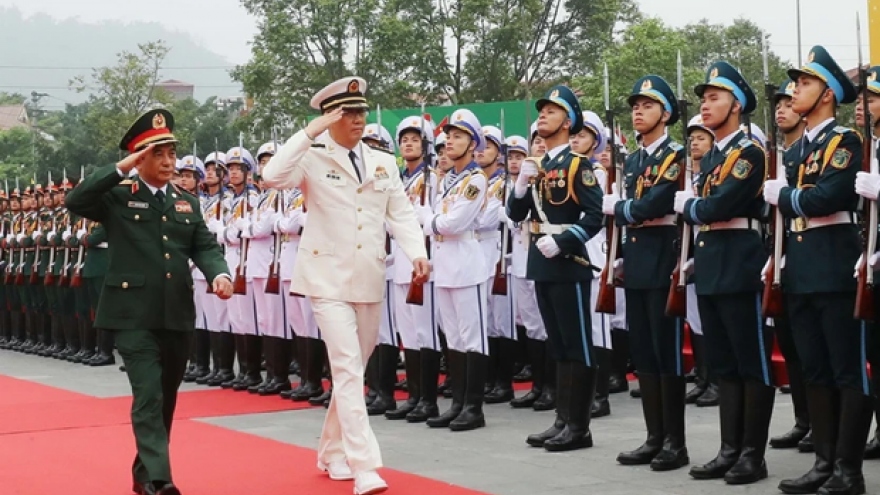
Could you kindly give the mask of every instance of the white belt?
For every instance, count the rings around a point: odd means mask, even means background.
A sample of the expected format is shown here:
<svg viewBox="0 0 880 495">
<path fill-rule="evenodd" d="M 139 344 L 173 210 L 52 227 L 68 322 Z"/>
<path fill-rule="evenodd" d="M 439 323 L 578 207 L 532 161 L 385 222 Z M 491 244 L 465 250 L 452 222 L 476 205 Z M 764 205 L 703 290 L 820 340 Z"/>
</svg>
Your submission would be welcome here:
<svg viewBox="0 0 880 495">
<path fill-rule="evenodd" d="M 728 221 L 718 222 L 713 223 L 700 226 L 699 230 L 702 232 L 720 230 L 753 230 L 760 233 L 761 229 L 761 225 L 759 221 L 755 219 L 747 218 L 735 218 Z"/>
<path fill-rule="evenodd" d="M 561 234 L 571 227 L 572 224 L 556 224 L 544 223 L 536 221 L 531 221 L 529 224 L 529 233 L 534 234 L 541 234 L 556 235 Z"/>
<path fill-rule="evenodd" d="M 476 238 L 474 231 L 466 231 L 457 234 L 445 235 L 435 235 L 433 239 L 437 242 L 445 242 L 467 240 Z"/>
<path fill-rule="evenodd" d="M 475 231 L 475 237 L 478 241 L 489 240 L 495 240 L 500 239 L 500 232 L 496 230 L 489 230 L 485 231 Z"/>
<path fill-rule="evenodd" d="M 841 211 L 830 215 L 822 217 L 806 218 L 800 217 L 793 220 L 792 227 L 792 232 L 801 232 L 807 230 L 834 225 L 852 224 L 857 223 L 852 212 Z"/>
<path fill-rule="evenodd" d="M 631 228 L 654 227 L 661 226 L 675 226 L 677 218 L 675 214 L 671 214 L 663 217 L 649 220 L 643 222 L 639 224 L 628 226 Z"/>
<path fill-rule="evenodd" d="M 102 242 L 92 247 L 99 248 L 107 248 L 109 247 L 108 242 L 104 241 L 106 242 Z"/>
</svg>

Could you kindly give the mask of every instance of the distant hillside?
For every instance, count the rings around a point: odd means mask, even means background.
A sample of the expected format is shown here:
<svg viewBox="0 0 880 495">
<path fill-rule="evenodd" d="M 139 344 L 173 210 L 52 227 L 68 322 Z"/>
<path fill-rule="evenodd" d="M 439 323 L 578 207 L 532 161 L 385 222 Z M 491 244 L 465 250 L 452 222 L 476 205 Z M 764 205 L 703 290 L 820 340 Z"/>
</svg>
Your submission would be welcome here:
<svg viewBox="0 0 880 495">
<path fill-rule="evenodd" d="M 211 96 L 237 96 L 240 92 L 240 86 L 232 82 L 228 74 L 230 63 L 223 57 L 197 44 L 185 33 L 170 31 L 157 23 L 130 23 L 108 22 L 100 24 L 86 24 L 72 20 L 58 21 L 46 15 L 36 15 L 26 19 L 17 9 L 0 8 L 0 91 L 28 94 L 35 90 L 74 103 L 85 100 L 87 95 L 68 90 L 68 81 L 76 75 L 92 73 L 89 68 L 115 64 L 116 54 L 123 50 L 137 51 L 137 44 L 162 39 L 171 49 L 161 74 L 162 79 L 176 79 L 194 84 L 196 99 L 203 100 Z M 43 100 L 49 110 L 64 106 L 60 101 L 50 98 Z M 212 67 L 212 69 L 189 69 L 185 67 Z M 21 67 L 41 67 L 28 70 Z"/>
</svg>

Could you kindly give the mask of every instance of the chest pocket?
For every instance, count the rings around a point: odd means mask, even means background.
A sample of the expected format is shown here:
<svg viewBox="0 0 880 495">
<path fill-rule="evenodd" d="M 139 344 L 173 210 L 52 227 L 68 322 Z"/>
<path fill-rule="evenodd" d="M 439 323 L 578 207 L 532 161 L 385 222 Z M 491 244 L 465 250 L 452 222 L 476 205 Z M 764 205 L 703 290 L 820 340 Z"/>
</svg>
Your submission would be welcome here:
<svg viewBox="0 0 880 495">
<path fill-rule="evenodd" d="M 388 192 L 392 187 L 392 182 L 390 178 L 388 179 L 377 179 L 373 181 L 373 187 L 375 191 L 382 192 Z"/>
</svg>

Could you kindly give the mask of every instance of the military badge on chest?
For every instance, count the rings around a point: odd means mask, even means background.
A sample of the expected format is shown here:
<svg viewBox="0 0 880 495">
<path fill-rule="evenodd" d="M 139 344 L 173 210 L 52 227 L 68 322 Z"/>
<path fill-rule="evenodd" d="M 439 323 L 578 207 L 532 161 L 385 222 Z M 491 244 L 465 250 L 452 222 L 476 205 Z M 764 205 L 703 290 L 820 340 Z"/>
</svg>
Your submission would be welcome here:
<svg viewBox="0 0 880 495">
<path fill-rule="evenodd" d="M 174 203 L 175 211 L 179 213 L 193 213 L 193 209 L 190 203 L 186 201 L 178 201 Z"/>
</svg>

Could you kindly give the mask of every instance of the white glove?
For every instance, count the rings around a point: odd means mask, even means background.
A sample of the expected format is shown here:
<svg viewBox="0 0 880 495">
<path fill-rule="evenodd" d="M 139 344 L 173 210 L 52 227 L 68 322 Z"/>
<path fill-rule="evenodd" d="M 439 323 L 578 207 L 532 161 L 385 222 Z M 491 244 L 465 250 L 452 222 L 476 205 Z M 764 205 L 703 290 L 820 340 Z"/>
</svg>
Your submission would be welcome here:
<svg viewBox="0 0 880 495">
<path fill-rule="evenodd" d="M 62 240 L 65 242 L 71 237 L 72 233 L 69 229 L 66 229 L 62 234 Z"/>
<path fill-rule="evenodd" d="M 19 233 L 16 238 L 18 242 L 21 242 L 25 237 L 26 236 L 22 233 Z"/>
<path fill-rule="evenodd" d="M 768 276 L 770 268 L 770 263 L 772 259 L 772 256 L 768 258 L 768 259 L 761 271 L 761 282 L 766 283 Z M 780 263 L 780 270 L 784 269 L 786 261 L 786 257 L 783 255 L 780 260 L 779 265 Z"/>
<path fill-rule="evenodd" d="M 249 220 L 246 218 L 240 218 L 236 220 L 235 219 L 234 224 L 235 228 L 240 231 L 244 231 L 247 230 L 250 224 Z"/>
<path fill-rule="evenodd" d="M 612 184 L 612 190 L 611 194 L 608 194 L 603 197 L 602 209 L 604 214 L 609 215 L 615 215 L 615 206 L 621 199 L 619 192 L 617 189 L 617 184 Z"/>
<path fill-rule="evenodd" d="M 622 278 L 624 271 L 624 262 L 623 258 L 616 258 L 613 263 L 612 266 L 615 278 Z"/>
<path fill-rule="evenodd" d="M 874 252 L 869 258 L 869 268 L 876 271 L 880 265 L 880 252 Z M 861 254 L 854 268 L 853 278 L 857 278 L 860 270 L 864 264 L 864 254 Z"/>
<path fill-rule="evenodd" d="M 206 225 L 208 229 L 211 233 L 217 234 L 218 232 L 222 231 L 223 227 L 223 223 L 215 218 L 212 218 L 207 221 Z"/>
<path fill-rule="evenodd" d="M 506 213 L 506 206 L 501 204 L 498 208 L 498 210 L 499 218 L 500 222 L 507 223 L 509 222 L 509 219 Z"/>
<path fill-rule="evenodd" d="M 552 258 L 560 254 L 561 250 L 553 237 L 549 235 L 545 235 L 536 242 L 536 246 L 540 251 L 546 258 Z"/>
<path fill-rule="evenodd" d="M 7 242 L 11 242 L 15 239 L 15 235 L 11 233 L 8 233 L 6 237 Z"/>
<path fill-rule="evenodd" d="M 682 268 L 685 275 L 685 276 L 689 276 L 693 274 L 694 270 L 694 260 L 693 258 L 689 258 L 685 263 L 683 267 Z"/>
<path fill-rule="evenodd" d="M 766 181 L 764 187 L 764 197 L 767 202 L 773 205 L 778 205 L 781 188 L 787 187 L 788 183 L 785 179 L 775 179 Z"/>
<path fill-rule="evenodd" d="M 880 194 L 880 174 L 876 173 L 870 173 L 861 171 L 857 173 L 855 184 L 855 192 L 859 195 L 870 200 L 876 200 Z"/>
<path fill-rule="evenodd" d="M 693 190 L 689 188 L 685 188 L 685 190 L 676 192 L 674 199 L 674 205 L 673 210 L 679 213 L 684 213 L 684 211 L 687 201 L 695 197 Z"/>
<path fill-rule="evenodd" d="M 517 198 L 521 198 L 525 196 L 528 190 L 529 184 L 531 179 L 538 176 L 538 164 L 533 160 L 527 159 L 522 162 L 520 172 L 517 178 L 517 180 L 514 186 L 514 196 Z"/>
<path fill-rule="evenodd" d="M 417 218 L 420 224 L 424 226 L 424 225 L 428 224 L 434 215 L 432 208 L 428 206 L 417 205 L 414 206 Z"/>
<path fill-rule="evenodd" d="M 76 236 L 77 240 L 81 240 L 87 233 L 85 229 L 81 229 L 77 231 Z"/>
<path fill-rule="evenodd" d="M 46 238 L 47 238 L 47 242 L 51 242 L 53 240 L 56 235 L 57 234 L 53 231 L 51 232 L 49 232 L 49 233 Z"/>
</svg>

